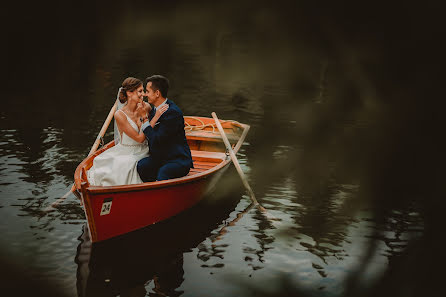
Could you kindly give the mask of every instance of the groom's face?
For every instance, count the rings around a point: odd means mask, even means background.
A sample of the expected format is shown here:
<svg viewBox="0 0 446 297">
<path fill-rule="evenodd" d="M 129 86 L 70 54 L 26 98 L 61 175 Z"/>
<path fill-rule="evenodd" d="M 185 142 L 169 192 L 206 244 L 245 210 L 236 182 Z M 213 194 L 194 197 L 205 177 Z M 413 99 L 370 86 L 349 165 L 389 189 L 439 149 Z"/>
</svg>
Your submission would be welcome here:
<svg viewBox="0 0 446 297">
<path fill-rule="evenodd" d="M 146 88 L 145 96 L 149 97 L 148 98 L 148 102 L 152 104 L 154 104 L 159 97 L 159 91 L 153 91 L 152 86 L 152 82 L 148 82 Z"/>
</svg>

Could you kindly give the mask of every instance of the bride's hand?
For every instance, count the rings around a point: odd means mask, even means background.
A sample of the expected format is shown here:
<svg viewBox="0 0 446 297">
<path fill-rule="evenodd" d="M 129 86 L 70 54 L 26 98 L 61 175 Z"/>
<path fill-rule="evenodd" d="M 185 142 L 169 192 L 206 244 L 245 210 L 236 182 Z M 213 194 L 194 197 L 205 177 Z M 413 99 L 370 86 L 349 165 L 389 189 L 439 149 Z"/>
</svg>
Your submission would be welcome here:
<svg viewBox="0 0 446 297">
<path fill-rule="evenodd" d="M 138 103 L 137 105 L 137 109 L 136 110 L 137 114 L 139 117 L 143 117 L 147 116 L 147 112 L 142 103 Z"/>
<path fill-rule="evenodd" d="M 163 113 L 168 110 L 169 106 L 170 105 L 166 104 L 161 107 L 156 109 L 156 114 L 154 115 L 158 118 L 160 118 Z"/>
<path fill-rule="evenodd" d="M 154 128 L 157 122 L 163 113 L 168 110 L 169 106 L 170 105 L 166 104 L 162 106 L 158 108 L 157 107 L 155 114 L 150 122 L 150 126 L 151 125 L 153 129 Z"/>
</svg>

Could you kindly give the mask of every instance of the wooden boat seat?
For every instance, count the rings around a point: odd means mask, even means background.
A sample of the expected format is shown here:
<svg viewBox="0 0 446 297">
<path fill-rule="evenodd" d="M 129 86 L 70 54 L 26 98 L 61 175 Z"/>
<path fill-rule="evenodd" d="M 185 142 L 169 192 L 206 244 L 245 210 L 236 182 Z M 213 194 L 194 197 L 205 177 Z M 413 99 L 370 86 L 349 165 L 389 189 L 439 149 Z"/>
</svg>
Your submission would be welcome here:
<svg viewBox="0 0 446 297">
<path fill-rule="evenodd" d="M 208 131 L 201 130 L 197 131 L 187 131 L 186 134 L 188 139 L 195 140 L 201 140 L 206 139 L 206 141 L 221 142 L 222 142 L 222 138 L 218 131 L 218 129 L 216 133 L 212 133 L 212 131 Z M 233 134 L 234 133 L 226 133 L 227 137 L 230 142 L 237 142 L 238 138 L 238 136 Z"/>
<path fill-rule="evenodd" d="M 203 172 L 211 168 L 215 167 L 215 166 L 226 158 L 226 154 L 223 152 L 217 152 L 203 151 L 191 150 L 192 157 L 194 166 L 190 171 L 188 175 L 189 176 Z"/>
<path fill-rule="evenodd" d="M 226 154 L 223 152 L 200 151 L 196 150 L 191 150 L 192 158 L 195 162 L 195 160 L 200 161 L 213 161 L 213 163 L 218 162 L 225 159 L 226 158 Z"/>
</svg>

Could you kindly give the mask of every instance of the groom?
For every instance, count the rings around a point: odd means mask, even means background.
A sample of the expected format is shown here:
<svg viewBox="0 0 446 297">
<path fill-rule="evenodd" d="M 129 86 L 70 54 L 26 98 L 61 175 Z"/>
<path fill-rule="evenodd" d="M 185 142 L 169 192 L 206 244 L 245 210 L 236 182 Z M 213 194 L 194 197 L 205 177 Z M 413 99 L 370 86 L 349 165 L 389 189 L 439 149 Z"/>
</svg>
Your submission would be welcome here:
<svg viewBox="0 0 446 297">
<path fill-rule="evenodd" d="M 167 99 L 169 84 L 168 79 L 160 75 L 153 75 L 145 79 L 146 91 L 146 95 L 149 103 L 155 107 L 150 111 L 148 116 L 142 119 L 143 123 L 141 127 L 148 141 L 150 152 L 150 156 L 142 159 L 137 163 L 137 170 L 141 178 L 144 182 L 165 180 L 185 176 L 193 166 L 191 153 L 185 137 L 183 113 L 173 101 Z M 153 128 L 150 124 L 150 120 L 155 116 L 156 109 L 160 108 L 167 103 L 168 108 L 162 115 Z"/>
</svg>

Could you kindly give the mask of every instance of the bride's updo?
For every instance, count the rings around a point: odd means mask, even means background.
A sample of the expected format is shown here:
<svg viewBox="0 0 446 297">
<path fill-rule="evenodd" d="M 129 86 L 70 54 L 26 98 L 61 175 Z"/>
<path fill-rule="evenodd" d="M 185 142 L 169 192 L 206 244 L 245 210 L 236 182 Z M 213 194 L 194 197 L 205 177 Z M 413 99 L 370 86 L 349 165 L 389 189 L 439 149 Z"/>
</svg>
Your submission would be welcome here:
<svg viewBox="0 0 446 297">
<path fill-rule="evenodd" d="M 119 94 L 119 100 L 122 104 L 123 103 L 127 102 L 128 99 L 126 91 L 135 91 L 138 87 L 142 85 L 142 81 L 139 79 L 132 77 L 128 77 L 123 81 Z"/>
</svg>

